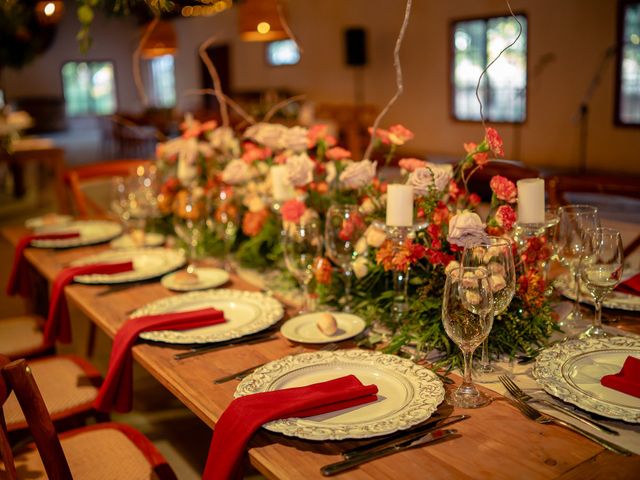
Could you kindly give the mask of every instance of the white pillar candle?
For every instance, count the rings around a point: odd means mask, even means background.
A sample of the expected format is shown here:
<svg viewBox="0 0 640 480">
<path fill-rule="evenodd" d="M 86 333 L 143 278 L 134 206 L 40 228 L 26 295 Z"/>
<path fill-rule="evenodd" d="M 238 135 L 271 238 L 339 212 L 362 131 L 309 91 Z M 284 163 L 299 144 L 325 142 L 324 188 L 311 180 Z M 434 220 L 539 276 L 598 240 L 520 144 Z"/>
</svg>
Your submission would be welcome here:
<svg viewBox="0 0 640 480">
<path fill-rule="evenodd" d="M 389 184 L 387 191 L 386 223 L 388 226 L 405 227 L 413 225 L 413 201 L 414 203 L 413 188 L 411 185 L 396 184 Z"/>
<path fill-rule="evenodd" d="M 518 212 L 517 221 L 521 224 L 536 224 L 545 222 L 545 191 L 544 180 L 539 178 L 522 179 L 517 181 L 518 203 Z"/>
<path fill-rule="evenodd" d="M 272 194 L 275 201 L 285 201 L 292 198 L 295 194 L 294 189 L 289 180 L 286 166 L 282 165 L 276 165 L 271 167 L 270 174 L 271 172 Z"/>
</svg>

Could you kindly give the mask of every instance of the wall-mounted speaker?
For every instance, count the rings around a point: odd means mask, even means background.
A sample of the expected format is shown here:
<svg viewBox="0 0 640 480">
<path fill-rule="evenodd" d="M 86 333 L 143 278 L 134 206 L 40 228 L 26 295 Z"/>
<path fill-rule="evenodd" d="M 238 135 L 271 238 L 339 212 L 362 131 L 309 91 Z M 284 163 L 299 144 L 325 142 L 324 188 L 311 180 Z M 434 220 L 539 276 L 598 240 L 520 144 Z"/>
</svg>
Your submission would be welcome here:
<svg viewBox="0 0 640 480">
<path fill-rule="evenodd" d="M 367 64 L 366 32 L 363 28 L 358 27 L 356 28 L 350 28 L 345 31 L 345 53 L 346 64 L 350 66 L 363 66 Z"/>
</svg>

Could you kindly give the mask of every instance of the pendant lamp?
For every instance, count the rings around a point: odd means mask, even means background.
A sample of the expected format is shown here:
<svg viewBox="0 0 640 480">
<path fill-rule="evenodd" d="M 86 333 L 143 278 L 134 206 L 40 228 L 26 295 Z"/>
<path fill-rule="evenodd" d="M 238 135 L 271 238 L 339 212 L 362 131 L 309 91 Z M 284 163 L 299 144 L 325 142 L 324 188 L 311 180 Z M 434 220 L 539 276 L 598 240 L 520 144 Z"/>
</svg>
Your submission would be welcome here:
<svg viewBox="0 0 640 480">
<path fill-rule="evenodd" d="M 177 35 L 174 27 L 171 22 L 160 20 L 150 34 L 142 46 L 141 51 L 141 56 L 148 59 L 165 55 L 174 55 L 177 51 Z M 143 32 L 147 29 L 146 24 L 143 28 Z"/>
<path fill-rule="evenodd" d="M 240 38 L 245 41 L 259 41 L 268 42 L 288 38 L 288 36 L 282 24 L 278 11 L 278 0 L 243 0 L 238 6 L 239 10 L 238 14 L 239 22 Z"/>
</svg>

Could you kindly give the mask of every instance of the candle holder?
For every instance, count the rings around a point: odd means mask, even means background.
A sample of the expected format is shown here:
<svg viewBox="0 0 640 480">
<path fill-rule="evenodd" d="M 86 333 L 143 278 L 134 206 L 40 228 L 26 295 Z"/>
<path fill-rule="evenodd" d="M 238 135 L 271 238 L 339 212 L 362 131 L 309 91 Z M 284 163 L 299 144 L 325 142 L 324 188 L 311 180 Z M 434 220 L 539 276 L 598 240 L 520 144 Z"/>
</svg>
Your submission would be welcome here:
<svg viewBox="0 0 640 480">
<path fill-rule="evenodd" d="M 391 309 L 391 317 L 396 324 L 399 324 L 406 315 L 409 309 L 408 298 L 409 266 L 405 269 L 393 269 L 393 301 Z M 395 258 L 405 246 L 405 242 L 410 236 L 414 234 L 414 227 L 385 226 L 385 230 L 392 243 L 392 253 Z"/>
<path fill-rule="evenodd" d="M 519 256 L 524 266 L 525 272 L 534 270 L 540 273 L 546 287 L 549 266 L 554 253 L 552 243 L 555 229 L 559 221 L 559 217 L 555 211 L 547 210 L 545 213 L 545 221 L 538 223 L 516 223 L 514 227 L 514 233 L 513 238 L 517 248 Z M 544 294 L 551 294 L 551 289 L 547 288 Z"/>
</svg>

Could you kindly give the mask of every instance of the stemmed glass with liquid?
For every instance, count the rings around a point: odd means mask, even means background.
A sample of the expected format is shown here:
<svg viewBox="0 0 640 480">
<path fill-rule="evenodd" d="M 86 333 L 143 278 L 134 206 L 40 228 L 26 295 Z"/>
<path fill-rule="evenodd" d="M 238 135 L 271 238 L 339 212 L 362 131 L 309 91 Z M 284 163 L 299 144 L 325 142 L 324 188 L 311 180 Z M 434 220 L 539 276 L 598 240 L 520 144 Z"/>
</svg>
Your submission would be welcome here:
<svg viewBox="0 0 640 480">
<path fill-rule="evenodd" d="M 209 230 L 215 233 L 218 239 L 222 241 L 223 266 L 228 271 L 233 270 L 233 265 L 229 255 L 236 239 L 240 223 L 240 211 L 230 191 L 224 189 L 216 194 L 208 197 L 209 207 L 211 214 L 207 220 L 207 226 Z"/>
<path fill-rule="evenodd" d="M 583 257 L 579 268 L 580 276 L 595 303 L 595 312 L 592 325 L 580 335 L 580 338 L 605 337 L 606 333 L 602 326 L 601 319 L 602 304 L 607 295 L 620 283 L 623 272 L 624 255 L 621 235 L 617 230 L 609 228 L 595 228 L 584 231 Z"/>
<path fill-rule="evenodd" d="M 313 268 L 315 259 L 322 253 L 322 237 L 317 217 L 298 223 L 289 223 L 285 225 L 283 232 L 283 250 L 285 262 L 288 269 L 301 285 L 303 292 L 303 304 L 299 313 L 308 313 L 315 310 L 314 302 L 309 293 L 309 285 L 313 277 Z"/>
<path fill-rule="evenodd" d="M 492 292 L 492 312 L 494 318 L 506 311 L 515 293 L 516 277 L 512 242 L 508 239 L 501 237 L 489 236 L 486 240 L 464 249 L 461 263 L 463 267 L 473 267 L 487 269 L 489 276 L 489 281 Z M 475 371 L 478 375 L 476 380 L 482 382 L 495 380 L 491 374 L 505 373 L 491 364 L 488 349 L 488 339 L 482 343 L 481 360 Z"/>
<path fill-rule="evenodd" d="M 458 389 L 447 395 L 447 402 L 451 405 L 462 408 L 475 408 L 483 406 L 489 403 L 490 399 L 476 388 L 471 378 L 473 352 L 488 336 L 493 324 L 493 296 L 491 286 L 489 282 L 489 273 L 485 268 L 461 267 L 447 274 L 443 295 L 442 310 L 442 319 L 444 328 L 447 334 L 459 347 L 463 353 L 464 363 L 464 373 L 463 380 Z"/>
<path fill-rule="evenodd" d="M 196 189 L 182 190 L 177 196 L 174 205 L 173 225 L 177 236 L 186 244 L 187 248 L 188 265 L 187 270 L 190 273 L 194 273 L 196 269 L 195 264 L 198 254 L 197 250 L 204 237 L 204 232 L 206 228 L 206 221 L 208 217 L 207 204 L 204 194 Z"/>
<path fill-rule="evenodd" d="M 357 205 L 332 205 L 328 210 L 326 215 L 325 236 L 325 245 L 326 251 L 330 259 L 338 265 L 343 270 L 345 277 L 345 293 L 344 300 L 345 304 L 343 309 L 346 313 L 351 311 L 351 286 L 353 273 L 352 262 L 356 258 L 357 254 L 355 246 L 366 230 L 366 225 L 360 213 Z"/>
<path fill-rule="evenodd" d="M 556 228 L 554 242 L 557 257 L 564 265 L 568 267 L 574 280 L 574 300 L 573 309 L 566 318 L 559 323 L 560 326 L 574 326 L 583 319 L 579 306 L 581 274 L 579 268 L 584 248 L 584 232 L 589 229 L 594 229 L 600 227 L 600 222 L 597 208 L 587 205 L 569 205 L 558 208 L 559 221 Z"/>
</svg>

